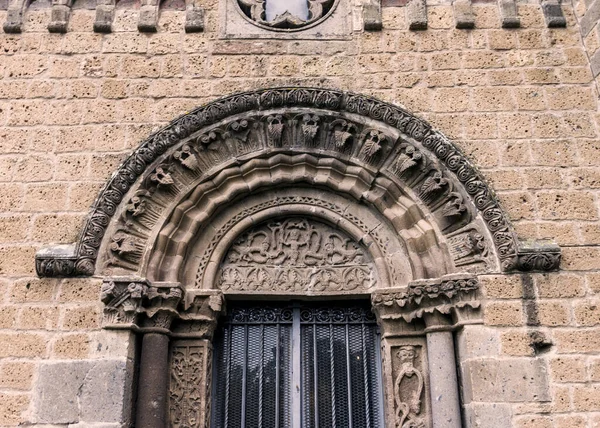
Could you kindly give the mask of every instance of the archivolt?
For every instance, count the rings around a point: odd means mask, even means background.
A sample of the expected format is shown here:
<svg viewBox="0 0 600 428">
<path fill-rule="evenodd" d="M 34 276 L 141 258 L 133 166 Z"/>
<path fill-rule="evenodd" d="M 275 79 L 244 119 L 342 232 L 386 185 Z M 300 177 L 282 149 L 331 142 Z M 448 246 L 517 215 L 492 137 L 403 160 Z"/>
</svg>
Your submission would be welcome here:
<svg viewBox="0 0 600 428">
<path fill-rule="evenodd" d="M 404 242 L 413 262 L 434 247 L 445 253 L 443 271 L 486 271 L 520 269 L 553 269 L 558 265 L 559 253 L 556 248 L 536 248 L 527 252 L 519 247 L 516 235 L 494 195 L 477 170 L 449 140 L 426 123 L 399 108 L 364 96 L 332 90 L 301 88 L 281 88 L 238 94 L 213 102 L 179 118 L 147 139 L 115 172 L 95 202 L 79 240 L 74 246 L 49 248 L 36 255 L 38 274 L 48 276 L 89 275 L 96 273 L 156 275 L 157 279 L 164 277 L 165 265 L 179 273 L 190 255 L 190 247 L 199 231 L 236 199 L 276 186 L 310 185 L 328 189 L 375 209 Z M 429 275 L 421 269 L 418 277 Z"/>
</svg>

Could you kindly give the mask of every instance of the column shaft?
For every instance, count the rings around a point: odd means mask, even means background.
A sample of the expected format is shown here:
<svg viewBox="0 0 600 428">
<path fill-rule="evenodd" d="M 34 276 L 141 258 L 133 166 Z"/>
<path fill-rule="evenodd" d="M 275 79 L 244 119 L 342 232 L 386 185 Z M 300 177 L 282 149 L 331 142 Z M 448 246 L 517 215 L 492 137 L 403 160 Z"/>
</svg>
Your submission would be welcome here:
<svg viewBox="0 0 600 428">
<path fill-rule="evenodd" d="M 136 420 L 136 427 L 145 428 L 163 428 L 167 427 L 167 407 L 169 374 L 168 359 L 169 339 L 166 335 L 157 333 L 147 333 L 143 335 L 138 393 Z"/>
<path fill-rule="evenodd" d="M 430 391 L 433 425 L 434 428 L 461 428 L 461 418 L 458 385 L 454 349 L 454 344 L 452 332 L 448 331 L 443 331 L 439 332 L 430 332 L 426 333 L 429 370 Z"/>
</svg>

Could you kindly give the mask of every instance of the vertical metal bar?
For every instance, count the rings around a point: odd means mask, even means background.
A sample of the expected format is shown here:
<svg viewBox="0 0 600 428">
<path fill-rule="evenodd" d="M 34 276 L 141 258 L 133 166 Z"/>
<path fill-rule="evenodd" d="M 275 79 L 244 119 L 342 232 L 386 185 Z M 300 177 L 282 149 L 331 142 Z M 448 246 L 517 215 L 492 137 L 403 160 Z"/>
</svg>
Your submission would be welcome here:
<svg viewBox="0 0 600 428">
<path fill-rule="evenodd" d="M 381 363 L 382 359 L 381 352 L 381 337 L 378 327 L 375 333 L 375 344 L 376 342 L 375 351 L 375 361 L 379 363 L 375 365 L 377 374 L 377 379 L 382 379 L 382 370 Z M 377 401 L 378 405 L 379 421 L 384 421 L 383 394 L 383 382 L 377 382 L 378 386 L 378 399 Z M 375 394 L 375 391 L 372 392 Z"/>
<path fill-rule="evenodd" d="M 247 381 L 247 375 L 248 353 L 248 327 L 247 323 L 244 327 L 245 332 L 244 343 L 244 357 L 242 379 L 242 391 L 241 414 L 241 428 L 245 428 L 246 422 L 246 401 L 247 393 L 246 389 Z"/>
<path fill-rule="evenodd" d="M 275 427 L 279 428 L 280 418 L 280 357 L 280 346 L 281 348 L 280 340 L 280 325 L 281 324 L 277 323 L 277 330 L 276 353 L 276 369 L 275 402 Z"/>
<path fill-rule="evenodd" d="M 229 411 L 230 397 L 230 382 L 231 360 L 231 349 L 232 331 L 233 327 L 228 325 L 228 332 L 226 350 L 226 371 L 225 406 L 224 424 L 224 428 L 228 428 Z"/>
<path fill-rule="evenodd" d="M 330 359 L 330 371 L 331 387 L 332 419 L 332 428 L 337 428 L 336 419 L 336 405 L 335 382 L 335 366 L 334 357 L 333 334 L 333 325 L 330 321 L 329 328 L 329 337 Z"/>
<path fill-rule="evenodd" d="M 258 414 L 258 424 L 259 428 L 262 428 L 263 424 L 262 422 L 263 414 L 263 378 L 264 356 L 264 328 L 266 327 L 262 323 L 260 327 L 261 328 L 260 333 L 260 351 L 259 374 L 259 395 L 258 399 L 259 403 Z"/>
<path fill-rule="evenodd" d="M 315 428 L 319 428 L 319 414 L 318 383 L 318 363 L 317 340 L 317 325 L 313 322 L 313 362 L 314 371 L 313 369 L 314 379 L 314 390 L 313 392 L 314 400 Z"/>
<path fill-rule="evenodd" d="M 349 326 L 347 322 L 345 325 L 346 346 L 347 378 L 347 389 L 348 411 L 348 418 L 349 424 L 348 428 L 352 428 L 353 426 L 352 400 L 351 379 L 350 354 Z"/>
<path fill-rule="evenodd" d="M 366 351 L 365 328 L 365 324 L 361 322 L 361 333 L 362 339 L 361 344 L 363 372 L 363 380 L 365 388 L 364 390 L 365 392 L 364 396 L 365 402 L 365 408 L 366 428 L 371 428 L 371 416 L 369 394 L 369 380 L 368 376 L 367 355 Z"/>
<path fill-rule="evenodd" d="M 292 418 L 292 428 L 300 428 L 301 403 L 300 387 L 301 381 L 300 364 L 301 360 L 300 349 L 300 307 L 294 307 L 293 312 L 292 339 Z"/>
</svg>

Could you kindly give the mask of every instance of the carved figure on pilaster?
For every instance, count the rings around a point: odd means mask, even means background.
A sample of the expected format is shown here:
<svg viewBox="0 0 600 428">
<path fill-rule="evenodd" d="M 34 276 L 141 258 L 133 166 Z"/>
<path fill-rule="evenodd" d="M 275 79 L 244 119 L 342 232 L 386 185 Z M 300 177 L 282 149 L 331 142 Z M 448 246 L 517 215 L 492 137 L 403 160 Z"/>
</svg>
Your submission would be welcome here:
<svg viewBox="0 0 600 428">
<path fill-rule="evenodd" d="M 421 412 L 421 397 L 424 387 L 424 379 L 422 374 L 414 365 L 416 356 L 418 351 L 415 346 L 408 345 L 399 347 L 395 356 L 398 361 L 399 366 L 399 370 L 394 382 L 395 420 L 395 428 L 415 428 L 424 427 L 424 423 L 417 417 Z"/>
</svg>

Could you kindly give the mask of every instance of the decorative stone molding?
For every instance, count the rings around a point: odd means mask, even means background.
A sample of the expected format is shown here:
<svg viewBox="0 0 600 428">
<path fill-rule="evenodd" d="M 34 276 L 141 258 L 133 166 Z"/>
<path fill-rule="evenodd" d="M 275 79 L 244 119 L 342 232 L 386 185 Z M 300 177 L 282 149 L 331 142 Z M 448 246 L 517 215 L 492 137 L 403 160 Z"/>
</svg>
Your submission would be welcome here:
<svg viewBox="0 0 600 428">
<path fill-rule="evenodd" d="M 204 32 L 204 24 L 205 14 L 204 9 L 201 4 L 198 0 L 186 0 L 186 18 L 184 28 L 186 33 Z"/>
<path fill-rule="evenodd" d="M 179 317 L 178 307 L 183 297 L 183 290 L 179 284 L 151 283 L 145 279 L 137 278 L 105 278 L 101 290 L 101 301 L 105 304 L 103 320 L 103 327 L 109 329 L 129 329 L 138 330 L 142 328 L 157 329 L 164 333 L 168 331 L 174 318 Z"/>
<path fill-rule="evenodd" d="M 181 117 L 151 136 L 123 163 L 96 200 L 80 238 L 72 253 L 66 254 L 64 248 L 54 257 L 55 249 L 41 251 L 37 256 L 38 275 L 43 276 L 93 275 L 101 244 L 106 241 L 114 262 L 127 270 L 137 271 L 143 252 L 154 244 L 147 242 L 148 232 L 160 218 L 168 217 L 167 207 L 198 186 L 214 185 L 217 174 L 226 174 L 226 165 L 235 166 L 231 171 L 259 172 L 257 163 L 287 162 L 284 153 L 310 154 L 321 163 L 341 162 L 345 171 L 355 170 L 359 177 L 370 175 L 375 178 L 359 197 L 368 199 L 385 210 L 380 198 L 396 186 L 402 186 L 388 197 L 395 200 L 403 193 L 416 194 L 422 206 L 431 211 L 439 228 L 447 234 L 467 225 L 492 241 L 487 250 L 494 249 L 503 269 L 508 271 L 532 264 L 519 264 L 519 246 L 513 229 L 493 193 L 476 169 L 450 141 L 423 121 L 399 108 L 362 95 L 323 89 L 286 88 L 264 90 L 234 95 L 203 106 Z M 109 225 L 114 221 L 122 222 L 110 237 L 104 236 Z M 534 268 L 556 267 L 549 264 L 535 263 Z M 220 122 L 224 125 L 205 131 L 210 126 Z M 324 185 L 334 185 L 336 181 L 328 178 Z M 356 192 L 349 186 L 348 192 Z"/>
<path fill-rule="evenodd" d="M 388 290 L 376 292 L 372 295 L 372 302 L 374 309 L 385 328 L 386 322 L 395 323 L 398 319 L 409 323 L 416 319 L 421 319 L 428 314 L 435 314 L 452 315 L 458 325 L 468 319 L 472 311 L 481 307 L 477 295 L 479 284 L 476 277 L 457 274 L 434 280 L 419 280 L 412 283 L 404 290 Z"/>
<path fill-rule="evenodd" d="M 547 271 L 558 270 L 561 258 L 561 253 L 560 248 L 556 243 L 549 241 L 525 241 L 520 243 L 518 255 L 518 269 L 521 271 Z"/>
<path fill-rule="evenodd" d="M 210 426 L 210 394 L 212 387 L 212 343 L 208 340 L 176 340 L 171 344 L 169 395 L 169 412 L 170 426 L 180 428 L 202 428 Z"/>
<path fill-rule="evenodd" d="M 156 32 L 157 30 L 159 10 L 159 0 L 142 0 L 140 7 L 137 27 L 140 32 Z"/>
</svg>

